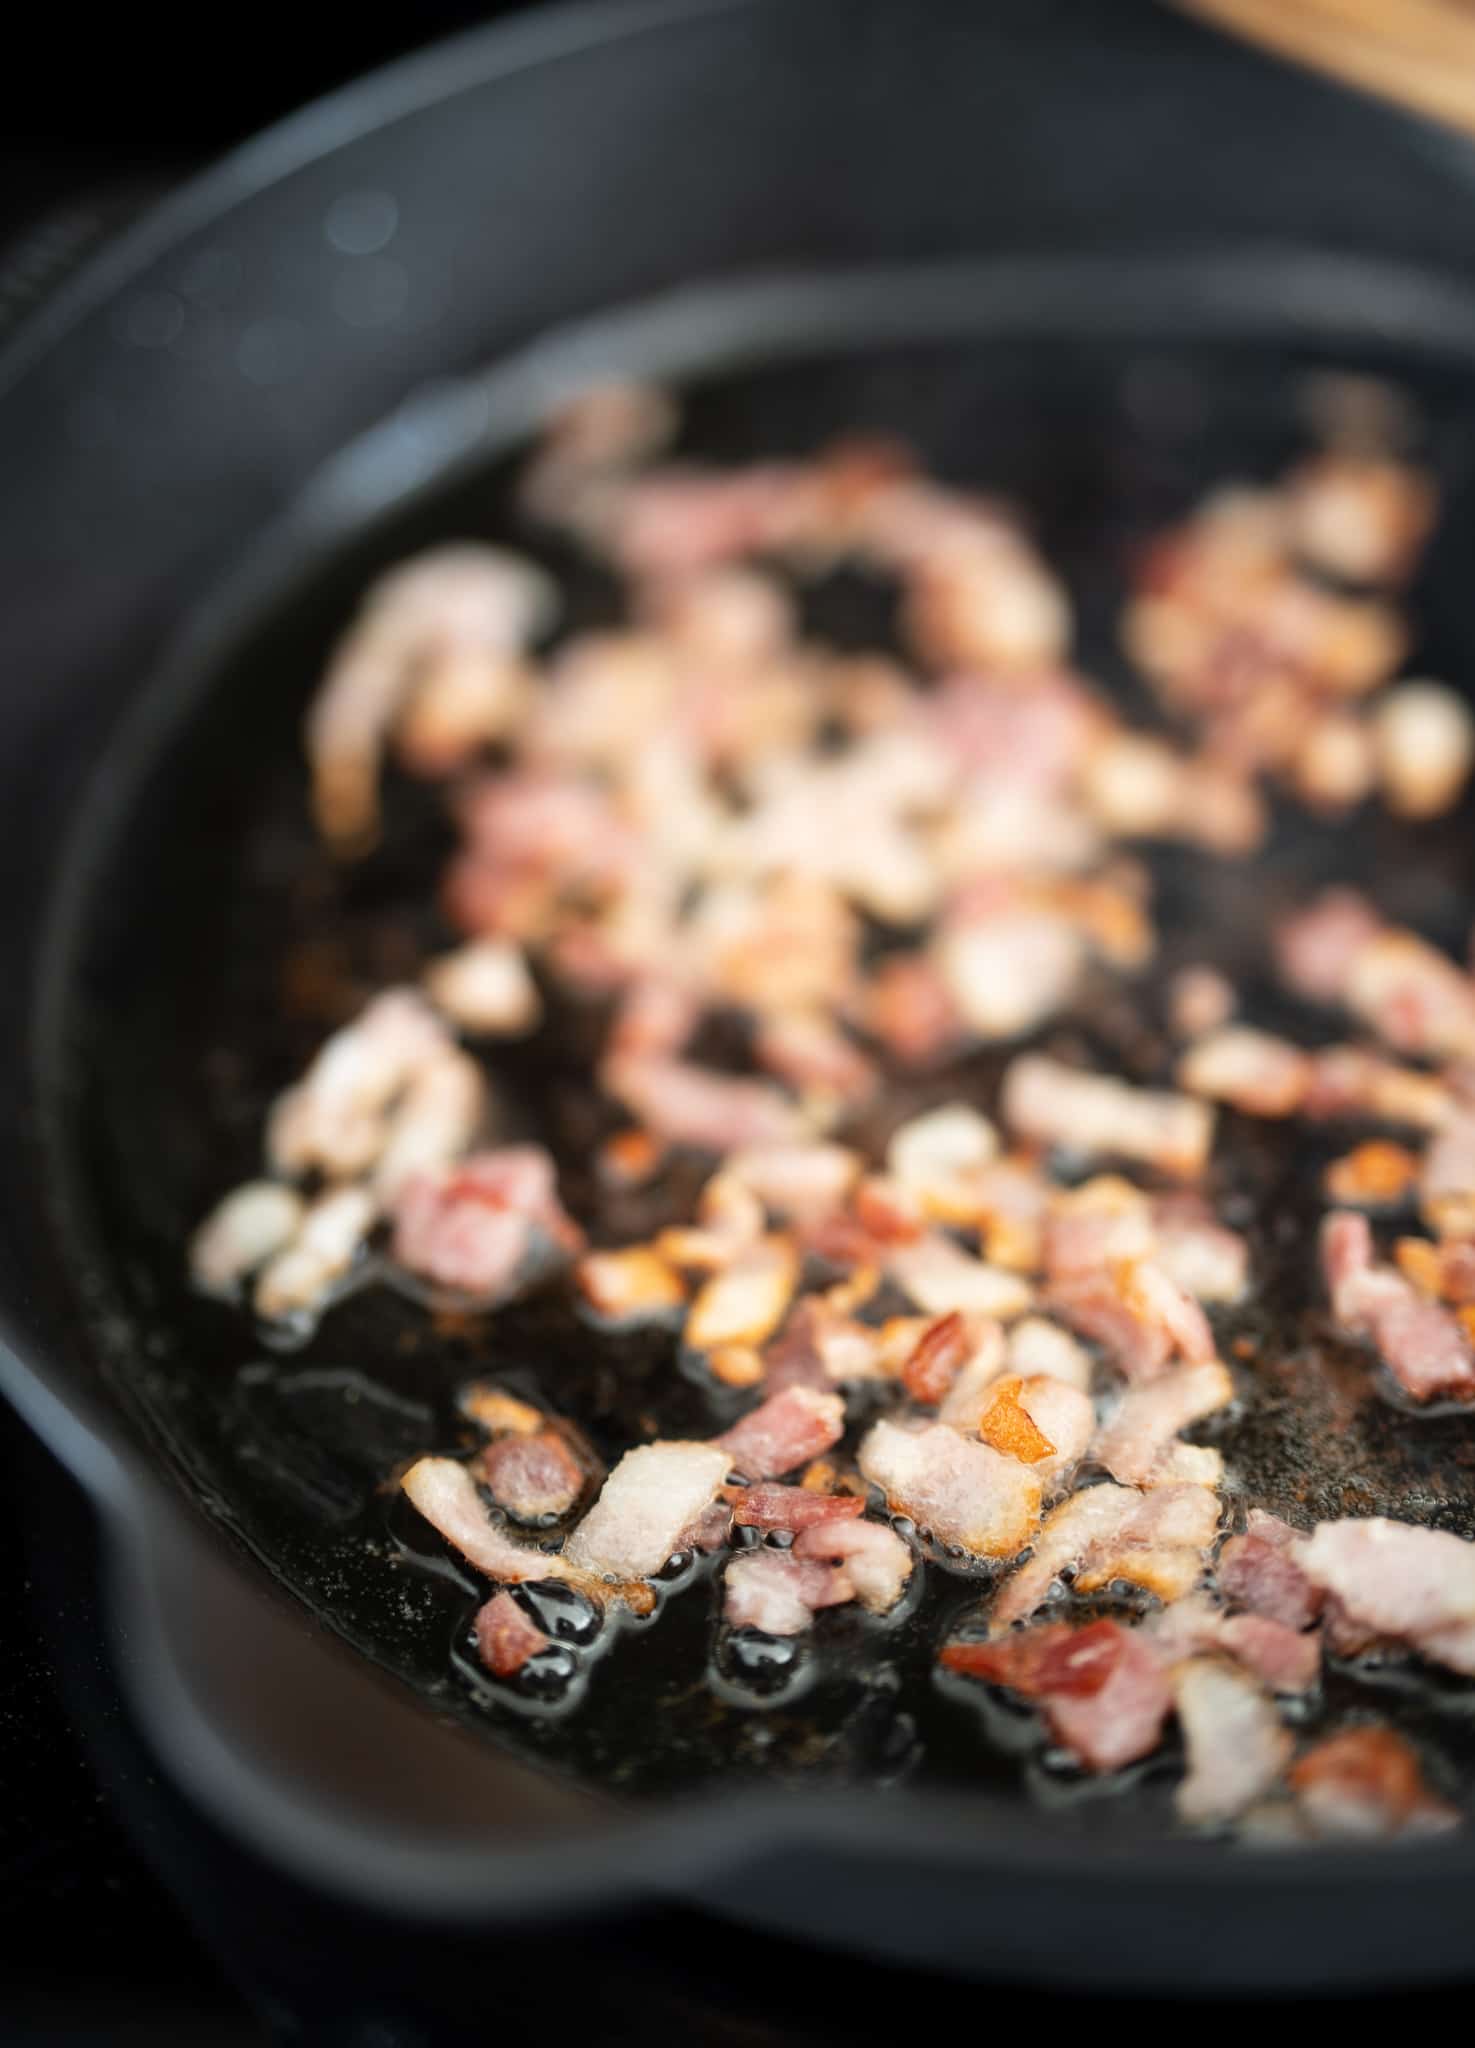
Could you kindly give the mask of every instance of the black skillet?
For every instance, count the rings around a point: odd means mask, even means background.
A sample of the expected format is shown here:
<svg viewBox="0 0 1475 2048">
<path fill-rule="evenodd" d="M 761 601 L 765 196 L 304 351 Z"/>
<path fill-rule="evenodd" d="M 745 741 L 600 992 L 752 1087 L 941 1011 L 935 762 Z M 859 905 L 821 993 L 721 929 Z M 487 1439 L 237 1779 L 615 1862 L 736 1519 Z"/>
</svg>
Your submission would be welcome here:
<svg viewBox="0 0 1475 2048">
<path fill-rule="evenodd" d="M 810 1750 L 802 1728 L 779 1736 L 779 1770 L 755 1768 L 754 1714 L 712 1727 L 641 1684 L 629 1642 L 608 1712 L 561 1731 L 487 1707 L 451 1655 L 467 1596 L 398 1564 L 373 1482 L 445 1425 L 445 1395 L 483 1353 L 426 1341 L 423 1318 L 381 1293 L 340 1310 L 308 1354 L 271 1361 L 239 1323 L 183 1294 L 177 1253 L 200 1206 L 249 1166 L 260 1105 L 321 1024 L 279 1021 L 283 949 L 346 931 L 345 981 L 393 970 L 390 911 L 437 851 L 435 817 L 401 793 L 386 861 L 338 884 L 304 836 L 292 729 L 322 649 L 373 567 L 441 532 L 503 528 L 507 457 L 553 399 L 595 373 L 637 371 L 690 385 L 692 444 L 736 456 L 871 421 L 908 431 L 945 472 L 985 479 L 1022 499 L 1071 569 L 1102 659 L 1109 587 L 1136 535 L 1226 470 L 1270 467 L 1293 442 L 1299 380 L 1328 362 L 1394 372 L 1421 396 L 1452 505 L 1423 599 L 1430 659 L 1457 676 L 1475 649 L 1462 561 L 1475 378 L 1475 161 L 1463 145 L 1248 55 L 1147 5 L 730 0 L 550 13 L 445 46 L 310 110 L 191 187 L 96 263 L 0 363 L 0 606 L 8 644 L 0 746 L 8 916 L 2 940 L 5 1390 L 98 1505 L 114 1653 L 138 1717 L 183 1791 L 264 1860 L 383 1925 L 466 1932 L 673 1897 L 730 1919 L 951 1973 L 1196 1990 L 1425 1980 L 1465 1969 L 1469 1838 L 1386 1857 L 1350 1850 L 1283 1859 L 1166 1837 L 1153 1800 L 1031 1802 L 958 1712 L 866 1693 L 857 1663 Z M 1265 1492 L 1309 1513 L 1360 1502 L 1470 1531 L 1463 1424 L 1410 1422 L 1326 1396 L 1281 1456 L 1248 1439 L 1242 1454 Z M 1389 902 L 1454 934 L 1471 897 L 1465 825 L 1408 854 L 1395 835 L 1359 843 Z M 617 1444 L 620 1412 L 570 1333 L 533 1315 L 494 1333 L 493 1364 L 562 1373 Z M 1329 856 L 1294 840 L 1267 889 L 1301 886 Z M 1460 1769 L 1458 1701 L 1421 1701 Z M 939 1767 L 908 1771 L 918 1736 Z"/>
</svg>

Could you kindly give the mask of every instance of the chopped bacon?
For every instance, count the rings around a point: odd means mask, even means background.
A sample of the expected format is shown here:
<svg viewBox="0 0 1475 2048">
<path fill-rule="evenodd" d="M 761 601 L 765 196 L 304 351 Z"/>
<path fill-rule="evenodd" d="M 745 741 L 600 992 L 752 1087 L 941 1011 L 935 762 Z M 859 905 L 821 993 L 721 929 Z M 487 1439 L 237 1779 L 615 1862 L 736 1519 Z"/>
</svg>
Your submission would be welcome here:
<svg viewBox="0 0 1475 2048">
<path fill-rule="evenodd" d="M 876 1092 L 880 1079 L 874 1063 L 837 1027 L 821 1014 L 795 1012 L 764 1018 L 753 1042 L 757 1063 L 798 1093 L 827 1098 L 848 1109 L 864 1103 Z"/>
<path fill-rule="evenodd" d="M 1475 1677 L 1475 1545 L 1448 1533 L 1374 1517 L 1323 1522 L 1297 1547 L 1296 1560 L 1310 1582 L 1335 1602 L 1341 1618 L 1363 1633 L 1363 1639 L 1404 1642 L 1432 1661 Z"/>
<path fill-rule="evenodd" d="M 928 1324 L 902 1369 L 902 1380 L 908 1395 L 922 1405 L 935 1405 L 942 1400 L 960 1369 L 976 1349 L 975 1337 L 960 1311 L 955 1310 Z"/>
<path fill-rule="evenodd" d="M 269 1322 L 310 1315 L 322 1308 L 352 1269 L 376 1220 L 377 1204 L 372 1193 L 362 1186 L 348 1185 L 326 1192 L 305 1208 L 292 1238 L 270 1257 L 257 1276 L 253 1296 L 255 1312 Z"/>
<path fill-rule="evenodd" d="M 1344 1002 L 1357 956 L 1383 929 L 1383 920 L 1364 896 L 1346 886 L 1325 889 L 1302 910 L 1281 920 L 1272 930 L 1278 968 L 1282 979 L 1292 991 L 1310 1001 L 1329 1005 Z"/>
<path fill-rule="evenodd" d="M 649 1613 L 655 1602 L 650 1588 L 637 1580 L 606 1579 L 602 1567 L 590 1573 L 576 1556 L 546 1552 L 512 1537 L 503 1525 L 493 1521 L 483 1503 L 469 1468 L 454 1459 L 423 1456 L 401 1477 L 401 1488 L 423 1517 L 483 1575 L 508 1584 L 551 1578 L 565 1579 L 599 1603 L 619 1599 L 635 1613 Z"/>
<path fill-rule="evenodd" d="M 1379 774 L 1388 806 L 1396 816 L 1417 820 L 1435 817 L 1451 808 L 1467 783 L 1475 756 L 1475 720 L 1465 699 L 1447 687 L 1430 681 L 1406 682 L 1388 692 L 1376 708 L 1374 728 Z"/>
<path fill-rule="evenodd" d="M 954 1642 L 943 1647 L 940 1660 L 944 1668 L 1008 1687 L 1041 1702 L 1052 1736 L 1089 1768 L 1100 1773 L 1119 1769 L 1156 1749 L 1173 1699 L 1160 1663 L 1139 1634 L 1108 1618 L 1079 1628 L 1054 1623 L 987 1642 Z"/>
<path fill-rule="evenodd" d="M 1213 1657 L 1200 1657 L 1180 1665 L 1173 1673 L 1173 1694 L 1187 1754 L 1188 1770 L 1175 1798 L 1179 1814 L 1191 1823 L 1231 1820 L 1254 1804 L 1279 1780 L 1291 1758 L 1293 1743 L 1271 1700 L 1256 1681 L 1235 1666 Z"/>
<path fill-rule="evenodd" d="M 714 1441 L 728 1465 L 752 1480 L 776 1477 L 793 1470 L 838 1442 L 844 1430 L 844 1402 L 838 1394 L 819 1392 L 803 1385 L 792 1385 L 764 1401 Z"/>
<path fill-rule="evenodd" d="M 563 1554 L 568 1563 L 585 1572 L 623 1579 L 645 1579 L 656 1573 L 681 1546 L 683 1536 L 711 1504 L 727 1475 L 727 1455 L 715 1447 L 693 1442 L 657 1441 L 628 1450 L 608 1476 L 597 1500 L 570 1535 Z"/>
<path fill-rule="evenodd" d="M 915 1431 L 886 1419 L 876 1422 L 860 1445 L 858 1460 L 862 1474 L 881 1487 L 893 1511 L 908 1515 L 941 1543 L 957 1546 L 979 1557 L 1011 1557 L 1030 1540 L 1039 1516 L 1041 1483 L 1029 1468 L 941 1422 Z"/>
<path fill-rule="evenodd" d="M 726 1345 L 760 1346 L 782 1321 L 792 1299 L 799 1272 L 798 1254 L 792 1243 L 783 1237 L 770 1237 L 740 1251 L 725 1267 L 706 1281 L 692 1303 L 685 1326 L 685 1341 L 699 1351 Z"/>
<path fill-rule="evenodd" d="M 794 1546 L 794 1554 L 802 1559 L 817 1558 L 840 1565 L 853 1588 L 855 1597 L 870 1613 L 886 1613 L 896 1604 L 914 1568 L 912 1550 L 896 1531 L 878 1522 L 831 1516 L 816 1519 L 800 1531 Z"/>
<path fill-rule="evenodd" d="M 1048 1491 L 1056 1492 L 1088 1449 L 1096 1420 L 1090 1398 L 1075 1387 L 1046 1375 L 1002 1379 L 980 1418 L 977 1431 L 982 1439 L 1030 1464 Z"/>
<path fill-rule="evenodd" d="M 1420 1160 L 1407 1147 L 1380 1139 L 1363 1143 L 1329 1164 L 1322 1181 L 1328 1198 L 1338 1205 L 1369 1208 L 1397 1207 L 1405 1200 L 1420 1177 Z"/>
<path fill-rule="evenodd" d="M 1300 1814 L 1316 1837 L 1359 1840 L 1441 1832 L 1460 1824 L 1460 1812 L 1431 1791 L 1426 1782 L 1416 1753 L 1403 1737 L 1386 1727 L 1365 1724 L 1323 1739 L 1299 1758 L 1289 1771 L 1289 1784 Z"/>
<path fill-rule="evenodd" d="M 1437 1244 L 1422 1238 L 1405 1237 L 1395 1241 L 1394 1252 L 1399 1270 L 1419 1292 L 1464 1308 L 1475 1303 L 1475 1243 L 1468 1238 L 1442 1240 Z M 1469 1318 L 1461 1317 L 1462 1326 L 1469 1329 Z"/>
<path fill-rule="evenodd" d="M 1334 1317 L 1346 1334 L 1370 1340 L 1404 1389 L 1416 1399 L 1475 1395 L 1475 1349 L 1458 1318 L 1438 1302 L 1426 1300 L 1398 1270 L 1375 1261 L 1368 1219 L 1356 1211 L 1334 1211 L 1324 1220 L 1321 1239 L 1322 1259 Z"/>
<path fill-rule="evenodd" d="M 1245 1532 L 1226 1541 L 1216 1563 L 1216 1579 L 1222 1593 L 1231 1604 L 1295 1630 L 1302 1630 L 1319 1614 L 1323 1596 L 1305 1575 L 1295 1553 L 1301 1537 L 1290 1526 L 1262 1510 L 1251 1508 Z"/>
<path fill-rule="evenodd" d="M 1117 1154 L 1187 1179 L 1199 1176 L 1206 1163 L 1213 1133 L 1213 1112 L 1203 1103 L 1184 1095 L 1141 1090 L 1108 1076 L 1086 1073 L 1039 1054 L 1026 1054 L 1013 1060 L 1004 1077 L 1002 1099 L 1004 1118 L 1022 1137 L 1088 1154 Z"/>
<path fill-rule="evenodd" d="M 1298 465 L 1285 482 L 1289 542 L 1300 554 L 1342 581 L 1358 583 L 1398 583 L 1406 577 L 1433 519 L 1434 494 L 1427 476 L 1401 463 L 1332 448 Z"/>
<path fill-rule="evenodd" d="M 550 1429 L 534 1435 L 508 1434 L 479 1452 L 472 1469 L 501 1505 L 517 1520 L 534 1522 L 566 1514 L 576 1502 L 584 1487 L 584 1473 L 560 1434 Z"/>
<path fill-rule="evenodd" d="M 1202 1302 L 1226 1302 L 1241 1299 L 1249 1278 L 1249 1248 L 1244 1238 L 1214 1221 L 1211 1213 L 1191 1195 L 1158 1197 L 1151 1206 L 1156 1243 L 1154 1259 L 1178 1288 Z"/>
<path fill-rule="evenodd" d="M 854 1599 L 855 1589 L 847 1571 L 821 1559 L 765 1548 L 739 1555 L 728 1563 L 724 1578 L 724 1618 L 733 1627 L 751 1627 L 773 1636 L 792 1636 L 808 1629 L 817 1610 Z"/>
<path fill-rule="evenodd" d="M 684 984 L 671 976 L 651 973 L 633 978 L 623 993 L 606 1041 L 606 1058 L 612 1062 L 645 1060 L 678 1054 L 696 1030 L 701 1016 L 701 1004 Z"/>
<path fill-rule="evenodd" d="M 978 1421 L 978 1433 L 981 1440 L 993 1448 L 1030 1466 L 1038 1466 L 1054 1458 L 1057 1447 L 1041 1428 L 1021 1396 L 1024 1382 L 1014 1375 L 996 1381 Z"/>
<path fill-rule="evenodd" d="M 976 1435 L 994 1385 L 1007 1366 L 1007 1345 L 1003 1330 L 994 1319 L 975 1317 L 968 1321 L 972 1350 L 951 1382 L 938 1408 L 938 1421 Z"/>
<path fill-rule="evenodd" d="M 446 1057 L 453 1044 L 443 1022 L 418 991 L 395 987 L 374 998 L 354 1021 L 326 1040 L 301 1082 L 279 1097 L 272 1110 L 267 1133 L 267 1151 L 276 1170 L 292 1176 L 316 1169 L 336 1178 L 360 1173 L 375 1163 L 388 1137 L 390 1110 L 417 1073 Z"/>
<path fill-rule="evenodd" d="M 235 1188 L 217 1206 L 195 1233 L 190 1250 L 191 1273 L 196 1285 L 207 1293 L 229 1295 L 248 1277 L 291 1242 L 301 1226 L 305 1206 L 298 1192 L 278 1182 L 257 1179 Z"/>
<path fill-rule="evenodd" d="M 914 1191 L 934 1220 L 949 1224 L 972 1224 L 978 1217 L 978 1178 L 992 1162 L 998 1150 L 997 1132 L 987 1120 L 963 1103 L 951 1103 L 906 1122 L 893 1133 L 886 1152 L 887 1171 L 901 1185 Z"/>
<path fill-rule="evenodd" d="M 1152 1203 L 1142 1191 L 1118 1176 L 1103 1174 L 1072 1188 L 1053 1191 L 1043 1231 L 1044 1260 L 1052 1282 L 1095 1277 L 1125 1261 L 1152 1257 L 1158 1246 Z"/>
<path fill-rule="evenodd" d="M 1218 1503 L 1209 1488 L 1191 1484 L 1163 1485 L 1145 1496 L 1132 1489 L 1108 1483 L 1087 1488 L 1064 1501 L 1045 1518 L 1028 1560 L 1013 1573 L 996 1600 L 991 1618 L 995 1631 L 1030 1616 L 1048 1598 L 1061 1574 L 1074 1571 L 1077 1589 L 1088 1592 L 1120 1578 L 1145 1586 L 1165 1600 L 1181 1597 L 1201 1575 L 1204 1549 L 1212 1542 L 1218 1524 Z"/>
<path fill-rule="evenodd" d="M 535 1435 L 545 1427 L 546 1419 L 539 1408 L 488 1383 L 474 1382 L 462 1391 L 458 1403 L 460 1411 L 490 1435 Z"/>
<path fill-rule="evenodd" d="M 624 1058 L 603 1068 L 604 1085 L 643 1125 L 668 1142 L 721 1153 L 741 1148 L 793 1143 L 804 1135 L 804 1123 L 797 1109 L 773 1086 L 758 1080 L 722 1073 L 672 1058 L 645 1055 Z"/>
<path fill-rule="evenodd" d="M 411 1078 L 389 1118 L 386 1137 L 373 1176 L 374 1192 L 381 1202 L 392 1205 L 412 1178 L 450 1168 L 474 1143 L 485 1117 L 486 1085 L 480 1065 L 466 1053 L 450 1050 L 420 1068 Z"/>
<path fill-rule="evenodd" d="M 915 1066 L 927 1065 L 957 1046 L 967 1031 L 948 983 L 934 961 L 924 954 L 897 953 L 886 956 L 876 967 L 863 1000 L 861 1015 L 866 1030 L 903 1064 Z"/>
<path fill-rule="evenodd" d="M 940 1233 L 929 1233 L 915 1241 L 890 1248 L 886 1260 L 887 1275 L 917 1307 L 930 1314 L 943 1314 L 956 1310 L 1007 1319 L 1027 1309 L 1033 1301 L 1033 1290 L 1023 1276 L 980 1262 Z"/>
<path fill-rule="evenodd" d="M 664 1318 L 685 1305 L 686 1292 L 678 1274 L 664 1258 L 647 1246 L 634 1245 L 621 1250 L 589 1252 L 579 1261 L 575 1274 L 576 1284 L 589 1307 L 600 1317 L 613 1322 L 633 1322 Z"/>
<path fill-rule="evenodd" d="M 1198 1475 L 1184 1471 L 1178 1454 L 1188 1448 L 1176 1442 L 1182 1430 L 1226 1405 L 1234 1397 L 1229 1372 L 1215 1359 L 1183 1367 L 1148 1385 L 1129 1389 L 1093 1443 L 1093 1457 L 1120 1483 L 1149 1487 L 1166 1480 Z"/>
<path fill-rule="evenodd" d="M 754 1526 L 762 1529 L 801 1532 L 817 1524 L 858 1517 L 864 1511 L 864 1501 L 857 1495 L 824 1493 L 800 1486 L 769 1483 L 737 1489 L 732 1520 L 739 1526 Z"/>
<path fill-rule="evenodd" d="M 1365 1117 L 1437 1132 L 1448 1123 L 1455 1109 L 1449 1083 L 1442 1077 L 1416 1070 L 1359 1046 L 1344 1045 L 1324 1048 L 1310 1055 L 1310 1079 L 1301 1114 L 1316 1121 Z"/>
<path fill-rule="evenodd" d="M 1425 1153 L 1419 1179 L 1419 1204 L 1425 1222 L 1441 1237 L 1475 1236 L 1475 1114 L 1463 1110 L 1435 1137 Z"/>
<path fill-rule="evenodd" d="M 530 1659 L 549 1647 L 550 1639 L 531 1620 L 510 1592 L 503 1590 L 492 1596 L 477 1612 L 474 1623 L 478 1652 L 482 1662 L 494 1676 L 504 1679 L 515 1676 Z"/>
<path fill-rule="evenodd" d="M 1305 1096 L 1309 1082 L 1309 1062 L 1305 1053 L 1285 1040 L 1247 1026 L 1229 1024 L 1193 1044 L 1178 1063 L 1177 1079 L 1186 1091 L 1225 1103 L 1250 1115 L 1273 1118 L 1294 1115 Z"/>
<path fill-rule="evenodd" d="M 465 1030 L 484 1035 L 517 1036 L 533 1030 L 541 1018 L 541 1002 L 522 949 L 506 941 L 488 938 L 472 941 L 432 962 L 423 976 L 425 990 L 438 1009 Z"/>
<path fill-rule="evenodd" d="M 1347 1007 L 1397 1052 L 1446 1061 L 1475 1058 L 1475 981 L 1444 954 L 1410 931 L 1386 929 L 1356 951 L 1344 995 Z"/>
<path fill-rule="evenodd" d="M 1085 965 L 1086 948 L 1080 932 L 1066 916 L 1021 904 L 1003 907 L 987 917 L 949 921 L 935 945 L 937 963 L 954 1003 L 969 1030 L 987 1042 L 1024 1035 L 1067 1006 Z"/>
<path fill-rule="evenodd" d="M 579 1247 L 580 1234 L 558 1202 L 554 1165 L 549 1155 L 538 1146 L 516 1146 L 474 1155 L 440 1174 L 416 1174 L 407 1179 L 395 1200 L 393 1254 L 398 1263 L 436 1283 L 490 1299 L 503 1299 L 527 1278 L 532 1267 L 554 1252 L 566 1253 Z"/>
<path fill-rule="evenodd" d="M 1321 1665 L 1321 1645 L 1318 1632 L 1305 1633 L 1262 1614 L 1225 1614 L 1205 1594 L 1191 1593 L 1148 1619 L 1144 1626 L 1159 1654 L 1168 1662 L 1220 1651 L 1244 1667 L 1273 1692 L 1295 1695 L 1309 1691 L 1317 1683 Z"/>
<path fill-rule="evenodd" d="M 758 1145 L 736 1152 L 725 1161 L 724 1172 L 753 1191 L 772 1214 L 801 1223 L 813 1223 L 841 1208 L 861 1171 L 862 1162 L 859 1153 L 836 1143 Z"/>
<path fill-rule="evenodd" d="M 1212 1360 L 1216 1352 L 1212 1332 L 1198 1303 L 1176 1286 L 1162 1267 L 1150 1259 L 1123 1259 L 1098 1273 L 1071 1274 L 1051 1285 L 1048 1305 L 1081 1334 L 1101 1344 L 1116 1365 L 1133 1381 L 1147 1381 L 1163 1374 L 1177 1357 L 1196 1364 Z"/>
</svg>

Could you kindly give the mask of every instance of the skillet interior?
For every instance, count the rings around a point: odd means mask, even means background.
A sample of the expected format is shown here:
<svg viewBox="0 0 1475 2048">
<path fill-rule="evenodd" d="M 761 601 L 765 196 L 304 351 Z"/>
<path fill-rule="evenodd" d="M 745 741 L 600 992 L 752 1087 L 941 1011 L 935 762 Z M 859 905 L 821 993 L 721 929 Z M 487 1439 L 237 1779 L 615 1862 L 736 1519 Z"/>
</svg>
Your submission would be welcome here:
<svg viewBox="0 0 1475 2048">
<path fill-rule="evenodd" d="M 399 1549 L 434 1551 L 376 1487 L 401 1458 L 460 1439 L 450 1400 L 459 1382 L 489 1368 L 542 1391 L 616 1456 L 652 1411 L 666 1432 L 710 1430 L 718 1412 L 664 1366 L 659 1344 L 603 1345 L 546 1299 L 481 1325 L 452 1328 L 382 1288 L 341 1305 L 302 1352 L 271 1357 L 241 1317 L 188 1293 L 181 1258 L 188 1231 L 219 1192 L 254 1170 L 264 1106 L 363 991 L 392 978 L 440 932 L 425 906 L 447 836 L 433 798 L 396 782 L 384 850 L 359 870 L 335 873 L 308 833 L 297 726 L 326 648 L 376 570 L 431 540 L 469 533 L 528 543 L 509 512 L 509 461 L 492 442 L 364 526 L 309 520 L 265 543 L 250 610 L 218 612 L 210 652 L 177 669 L 112 758 L 76 844 L 81 919 L 58 939 L 48 1072 L 55 1196 L 104 1370 L 192 1490 L 317 1614 L 444 1709 L 487 1724 L 522 1754 L 637 1796 L 756 1773 L 1040 1789 L 1063 1826 L 1158 1828 L 1173 1773 L 1154 1765 L 1127 1806 L 1044 1771 L 983 1736 L 976 1709 L 932 1685 L 925 1648 L 980 1589 L 942 1574 L 879 1660 L 853 1617 L 838 1617 L 814 1685 L 788 1709 L 723 1704 L 703 1684 L 708 1604 L 700 1592 L 673 1599 L 653 1630 L 629 1628 L 594 1665 L 588 1704 L 570 1717 L 534 1717 L 503 1705 L 459 1652 L 473 1596 L 469 1577 L 407 1565 Z M 838 349 L 787 329 L 787 360 L 689 378 L 688 446 L 726 460 L 805 449 L 846 426 L 898 429 L 942 475 L 999 490 L 1025 507 L 1078 597 L 1084 668 L 1130 690 L 1112 649 L 1112 609 L 1134 542 L 1224 476 L 1269 472 L 1296 445 L 1303 374 L 1322 363 L 1390 371 L 1420 399 L 1446 498 L 1444 523 L 1413 609 L 1425 632 L 1415 664 L 1458 681 L 1475 672 L 1475 632 L 1461 572 L 1474 521 L 1472 365 L 1447 349 L 1420 354 L 1333 332 L 1237 342 L 1184 339 L 1150 314 L 1090 341 L 1100 273 L 1047 265 L 1052 317 L 1040 333 L 976 333 Z M 1254 1341 L 1257 1403 L 1222 1440 L 1250 1498 L 1297 1515 L 1385 1511 L 1475 1535 L 1475 1476 L 1465 1420 L 1407 1417 L 1365 1394 L 1366 1366 L 1321 1341 L 1308 1282 L 1316 1157 L 1247 1136 L 1232 1166 L 1242 1196 L 1274 1195 L 1277 1231 L 1256 1247 L 1264 1297 L 1223 1333 Z M 1473 909 L 1469 812 L 1416 838 L 1378 821 L 1341 836 L 1285 819 L 1268 856 L 1235 875 L 1179 855 L 1154 859 L 1167 967 L 1205 952 L 1254 974 L 1253 932 L 1268 907 L 1337 872 L 1370 885 L 1389 911 L 1459 945 Z M 502 1061 L 511 1113 L 558 1150 L 576 1209 L 591 1116 L 578 1030 Z M 1458 1687 L 1411 1686 L 1398 1709 L 1467 1793 L 1475 1789 L 1475 1731 Z M 813 599 L 816 630 L 869 642 L 886 616 L 873 593 L 837 584 Z M 610 615 L 611 591 L 598 574 L 552 554 L 572 575 L 574 624 Z M 981 1061 L 965 1077 L 986 1098 L 997 1063 Z M 1334 1679 L 1331 1709 L 1372 1695 Z"/>
</svg>

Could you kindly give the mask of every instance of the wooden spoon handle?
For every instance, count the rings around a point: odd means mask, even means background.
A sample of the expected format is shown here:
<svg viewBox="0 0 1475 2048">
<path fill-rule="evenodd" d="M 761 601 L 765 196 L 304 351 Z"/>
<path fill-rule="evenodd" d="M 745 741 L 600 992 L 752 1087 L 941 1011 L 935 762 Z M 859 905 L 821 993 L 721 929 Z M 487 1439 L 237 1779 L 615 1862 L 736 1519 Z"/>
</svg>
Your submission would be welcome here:
<svg viewBox="0 0 1475 2048">
<path fill-rule="evenodd" d="M 1175 0 L 1183 10 L 1279 53 L 1475 135 L 1475 4 L 1470 0 Z"/>
</svg>

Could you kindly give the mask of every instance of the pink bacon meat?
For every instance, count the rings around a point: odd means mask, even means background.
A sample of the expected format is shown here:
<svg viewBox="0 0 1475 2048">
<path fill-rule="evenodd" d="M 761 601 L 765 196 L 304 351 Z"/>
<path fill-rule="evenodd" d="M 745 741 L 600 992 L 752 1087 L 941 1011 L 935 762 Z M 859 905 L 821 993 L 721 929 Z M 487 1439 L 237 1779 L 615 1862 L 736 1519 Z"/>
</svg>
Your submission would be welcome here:
<svg viewBox="0 0 1475 2048">
<path fill-rule="evenodd" d="M 1093 1772 L 1112 1772 L 1150 1753 L 1158 1744 L 1173 1701 L 1162 1664 L 1139 1635 L 1108 1618 L 1079 1628 L 1053 1623 L 987 1643 L 955 1642 L 944 1647 L 940 1660 L 944 1669 L 1007 1687 L 1041 1703 L 1051 1734 Z"/>
</svg>

